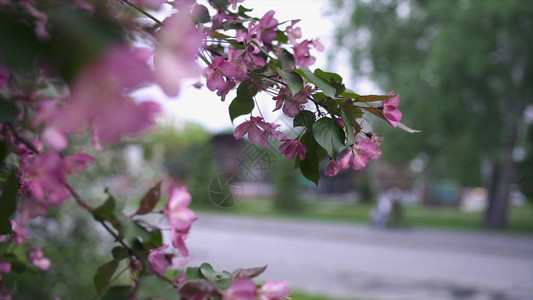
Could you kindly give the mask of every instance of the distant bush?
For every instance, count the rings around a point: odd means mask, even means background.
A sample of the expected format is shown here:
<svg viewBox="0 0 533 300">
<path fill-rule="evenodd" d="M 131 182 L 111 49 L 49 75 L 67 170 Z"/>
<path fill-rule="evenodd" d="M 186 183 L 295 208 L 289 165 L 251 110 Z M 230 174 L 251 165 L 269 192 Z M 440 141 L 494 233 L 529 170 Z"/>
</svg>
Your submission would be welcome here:
<svg viewBox="0 0 533 300">
<path fill-rule="evenodd" d="M 213 147 L 211 141 L 209 140 L 196 149 L 196 154 L 193 163 L 193 167 L 189 179 L 189 191 L 192 197 L 191 206 L 211 207 L 214 207 L 212 202 L 209 197 L 209 186 L 211 181 L 216 175 L 216 166 L 214 158 Z"/>
<path fill-rule="evenodd" d="M 299 186 L 299 173 L 293 169 L 293 162 L 284 158 L 274 164 L 275 174 L 274 185 L 275 183 L 274 204 L 275 209 L 279 211 L 291 213 L 304 212 L 306 204 L 301 194 Z"/>
</svg>

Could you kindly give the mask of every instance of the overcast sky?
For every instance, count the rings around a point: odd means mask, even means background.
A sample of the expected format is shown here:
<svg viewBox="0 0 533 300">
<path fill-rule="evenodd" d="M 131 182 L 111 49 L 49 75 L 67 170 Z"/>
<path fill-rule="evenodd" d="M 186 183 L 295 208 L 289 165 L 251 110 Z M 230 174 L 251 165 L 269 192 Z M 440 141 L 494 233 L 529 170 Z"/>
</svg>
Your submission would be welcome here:
<svg viewBox="0 0 533 300">
<path fill-rule="evenodd" d="M 243 6 L 254 9 L 249 15 L 261 17 L 268 11 L 273 9 L 276 13 L 275 18 L 280 22 L 296 19 L 302 20 L 298 24 L 302 29 L 303 38 L 308 39 L 318 38 L 327 49 L 322 53 L 313 52 L 318 61 L 310 69 L 320 68 L 338 72 L 343 78 L 348 87 L 354 89 L 360 93 L 377 93 L 376 88 L 367 82 L 354 83 L 350 78 L 350 70 L 347 63 L 347 51 L 336 52 L 337 62 L 333 65 L 327 66 L 327 53 L 334 48 L 333 38 L 334 22 L 339 22 L 338 14 L 335 18 L 327 16 L 326 12 L 330 10 L 328 0 L 244 0 Z M 232 93 L 228 94 L 225 102 L 221 102 L 219 97 L 205 87 L 199 90 L 191 86 L 192 82 L 183 86 L 180 95 L 174 99 L 168 99 L 159 88 L 153 88 L 142 93 L 145 97 L 160 101 L 174 123 L 178 126 L 186 121 L 192 121 L 201 124 L 214 133 L 231 128 L 241 123 L 246 117 L 237 118 L 233 126 L 228 115 L 228 107 L 234 97 Z M 278 112 L 272 113 L 275 102 L 266 95 L 257 97 L 261 112 L 267 121 L 274 122 L 279 116 Z M 256 107 L 253 114 L 259 115 Z M 205 83 L 205 78 L 201 81 Z"/>
</svg>

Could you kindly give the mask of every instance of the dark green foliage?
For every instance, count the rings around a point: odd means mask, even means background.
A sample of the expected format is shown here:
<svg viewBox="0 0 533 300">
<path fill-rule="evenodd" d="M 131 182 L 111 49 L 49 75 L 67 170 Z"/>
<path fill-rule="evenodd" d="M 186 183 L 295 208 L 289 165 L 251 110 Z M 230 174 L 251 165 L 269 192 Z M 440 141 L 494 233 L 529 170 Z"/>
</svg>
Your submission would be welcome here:
<svg viewBox="0 0 533 300">
<path fill-rule="evenodd" d="M 215 165 L 213 147 L 211 141 L 207 141 L 201 146 L 197 148 L 196 155 L 194 159 L 193 167 L 190 175 L 189 184 L 189 191 L 192 198 L 191 205 L 196 207 L 200 206 L 205 207 L 215 207 L 209 197 L 209 189 L 210 183 L 216 176 L 216 167 Z"/>
<path fill-rule="evenodd" d="M 532 104 L 533 78 L 533 2 L 488 0 L 484 1 L 427 1 L 423 0 L 403 1 L 333 1 L 339 9 L 352 9 L 349 21 L 338 29 L 337 36 L 339 44 L 350 48 L 351 62 L 357 75 L 370 77 L 386 90 L 394 90 L 402 96 L 400 108 L 404 117 L 402 122 L 410 127 L 421 129 L 422 133 L 411 135 L 400 132 L 390 133 L 390 126 L 375 127 L 386 138 L 383 145 L 384 158 L 390 161 L 410 161 L 422 152 L 430 157 L 426 169 L 427 178 L 455 178 L 463 185 L 472 186 L 485 184 L 489 192 L 489 208 L 487 212 L 486 226 L 500 228 L 504 226 L 510 188 L 514 178 L 515 162 L 510 158 L 520 139 L 524 108 Z M 481 169 L 482 162 L 490 166 L 492 174 L 482 174 Z"/>
<path fill-rule="evenodd" d="M 275 172 L 275 182 L 274 205 L 275 209 L 284 212 L 293 213 L 302 212 L 305 208 L 305 200 L 303 199 L 299 185 L 299 181 L 300 175 L 298 171 L 293 169 L 293 162 L 287 159 L 283 158 L 274 164 Z"/>
<path fill-rule="evenodd" d="M 359 178 L 357 190 L 359 194 L 362 203 L 371 203 L 375 201 L 375 194 L 370 181 L 369 174 L 368 170 L 364 170 L 359 173 Z"/>
<path fill-rule="evenodd" d="M 527 152 L 525 159 L 518 164 L 517 169 L 517 182 L 519 185 L 522 193 L 527 197 L 530 202 L 533 202 L 533 125 L 529 125 L 529 132 L 527 138 L 525 147 Z"/>
<path fill-rule="evenodd" d="M 433 158 L 429 163 L 432 175 L 443 178 L 456 178 L 466 185 L 482 185 L 480 170 L 481 160 L 488 158 L 497 164 L 506 136 L 504 129 L 505 120 L 518 121 L 526 99 L 531 97 L 533 82 L 533 60 L 530 54 L 533 49 L 533 3 L 529 1 L 361 1 L 345 1 L 333 1 L 339 8 L 358 7 L 352 11 L 349 22 L 339 28 L 337 35 L 339 45 L 350 47 L 352 66 L 358 76 L 368 76 L 377 81 L 384 90 L 394 90 L 401 95 L 401 109 L 404 117 L 402 122 L 411 127 L 423 130 L 418 134 L 409 135 L 390 128 L 385 123 L 375 122 L 385 138 L 383 159 L 401 161 L 413 159 L 419 152 L 425 152 Z M 401 18 L 397 11 L 408 7 L 410 13 Z M 363 32 L 370 37 L 365 40 L 356 40 Z M 368 63 L 374 67 L 369 72 Z"/>
</svg>

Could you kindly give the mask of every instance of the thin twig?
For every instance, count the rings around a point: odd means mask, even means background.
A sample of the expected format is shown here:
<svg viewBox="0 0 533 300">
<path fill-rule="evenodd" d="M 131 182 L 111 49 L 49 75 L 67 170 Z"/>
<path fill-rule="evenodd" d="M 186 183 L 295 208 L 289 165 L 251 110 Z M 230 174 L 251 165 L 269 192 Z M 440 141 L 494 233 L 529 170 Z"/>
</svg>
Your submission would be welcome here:
<svg viewBox="0 0 533 300">
<path fill-rule="evenodd" d="M 136 10 L 147 17 L 151 19 L 159 25 L 162 26 L 164 25 L 163 22 L 162 22 L 153 16 L 145 10 L 142 8 L 136 5 L 131 3 L 126 0 L 119 0 L 117 1 L 122 2 L 128 5 Z"/>
</svg>

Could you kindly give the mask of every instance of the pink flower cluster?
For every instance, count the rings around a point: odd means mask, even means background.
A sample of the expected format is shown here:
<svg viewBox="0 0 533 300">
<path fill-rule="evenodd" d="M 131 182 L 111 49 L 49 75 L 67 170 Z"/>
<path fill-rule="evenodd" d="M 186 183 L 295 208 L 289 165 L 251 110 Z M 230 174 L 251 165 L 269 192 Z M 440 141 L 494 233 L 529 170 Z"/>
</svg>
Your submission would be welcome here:
<svg viewBox="0 0 533 300">
<path fill-rule="evenodd" d="M 306 146 L 296 139 L 287 139 L 285 138 L 281 140 L 284 142 L 279 148 L 280 152 L 289 159 L 294 160 L 297 154 L 300 160 L 304 160 L 305 158 L 305 154 L 307 150 Z"/>
<path fill-rule="evenodd" d="M 327 167 L 325 173 L 326 176 L 334 176 L 342 169 L 346 169 L 350 167 L 355 170 L 359 170 L 365 168 L 368 161 L 373 160 L 377 160 L 381 155 L 381 151 L 375 141 L 369 140 L 365 140 L 358 136 L 356 141 L 341 158 L 337 160 L 333 159 L 330 159 L 330 162 Z"/>
<path fill-rule="evenodd" d="M 285 281 L 267 281 L 262 287 L 258 289 L 255 284 L 251 279 L 241 279 L 236 281 L 224 292 L 222 300 L 255 300 L 258 298 L 261 300 L 280 300 L 286 297 L 290 296 L 290 289 Z"/>
<path fill-rule="evenodd" d="M 382 112 L 384 117 L 391 126 L 396 127 L 397 127 L 402 117 L 402 113 L 400 112 L 398 108 L 400 101 L 400 97 L 398 94 L 394 94 L 394 92 L 392 92 L 388 95 L 393 95 L 395 96 L 384 101 L 383 102 L 381 107 L 380 108 Z"/>
<path fill-rule="evenodd" d="M 214 58 L 212 63 L 205 69 L 207 80 L 207 87 L 212 91 L 217 91 L 217 95 L 219 95 L 224 102 L 227 93 L 235 87 L 237 83 L 248 79 L 248 72 L 265 66 L 265 61 L 263 57 L 256 55 L 260 53 L 260 44 L 270 44 L 276 37 L 276 30 L 278 22 L 273 16 L 275 11 L 269 11 L 261 18 L 257 24 L 249 22 L 247 30 L 237 30 L 236 40 L 244 44 L 244 49 L 238 49 L 230 48 L 227 54 L 227 58 L 220 56 Z M 222 13 L 217 15 L 218 18 L 231 20 L 232 16 Z"/>
<path fill-rule="evenodd" d="M 282 108 L 284 114 L 290 117 L 294 117 L 299 114 L 302 109 L 303 105 L 308 102 L 308 98 L 310 94 L 308 88 L 302 88 L 297 94 L 293 96 L 290 90 L 287 86 L 283 86 L 280 90 L 277 96 L 273 97 L 273 100 L 276 100 L 276 106 L 274 111 L 278 110 Z"/>
<path fill-rule="evenodd" d="M 30 248 L 28 251 L 27 258 L 28 256 L 28 261 L 34 265 L 38 268 L 42 270 L 48 270 L 51 264 L 50 260 L 44 256 L 43 252 L 42 252 L 41 248 Z"/>
<path fill-rule="evenodd" d="M 183 256 L 187 257 L 189 254 L 188 250 L 184 242 L 188 235 L 190 229 L 193 223 L 197 218 L 192 210 L 188 209 L 191 199 L 191 197 L 186 188 L 182 187 L 170 186 L 169 198 L 164 210 L 164 212 L 169 222 L 171 229 L 171 238 L 173 247 L 179 249 Z"/>
<path fill-rule="evenodd" d="M 317 40 L 305 40 L 299 43 L 297 40 L 302 37 L 301 27 L 294 27 L 300 20 L 293 20 L 290 25 L 286 27 L 285 31 L 287 34 L 290 43 L 293 47 L 294 53 L 295 63 L 297 67 L 306 68 L 315 63 L 316 59 L 310 55 L 310 50 L 312 45 L 317 51 L 324 51 L 324 46 Z"/>
<path fill-rule="evenodd" d="M 17 224 L 20 230 L 26 226 L 33 217 L 46 215 L 49 207 L 58 206 L 62 204 L 70 196 L 70 192 L 66 186 L 66 175 L 79 173 L 84 171 L 90 163 L 96 161 L 93 157 L 84 153 L 80 153 L 63 157 L 54 152 L 49 152 L 41 154 L 34 154 L 28 151 L 25 147 L 21 147 L 19 151 L 20 163 L 20 180 L 21 185 L 20 190 L 26 196 L 25 201 L 18 211 L 18 220 Z"/>
<path fill-rule="evenodd" d="M 63 150 L 67 145 L 66 135 L 87 127 L 92 128 L 94 147 L 100 150 L 100 141 L 111 143 L 117 141 L 122 135 L 135 135 L 155 124 L 153 118 L 160 110 L 159 105 L 154 102 L 148 101 L 137 103 L 129 97 L 128 93 L 139 87 L 149 84 L 155 78 L 152 71 L 146 62 L 146 49 L 131 50 L 127 48 L 114 48 L 103 57 L 86 68 L 79 76 L 71 90 L 71 96 L 67 99 L 65 107 L 53 109 L 44 106 L 40 114 L 45 114 L 46 129 L 43 137 L 46 143 L 56 150 Z"/>
<path fill-rule="evenodd" d="M 262 117 L 254 117 L 252 116 L 249 121 L 244 122 L 238 126 L 236 128 L 233 134 L 236 139 L 241 139 L 247 134 L 249 140 L 253 143 L 258 143 L 267 149 L 269 146 L 269 139 L 270 137 L 276 140 L 282 140 L 286 136 L 281 132 L 276 129 L 281 125 L 269 123 L 264 121 Z"/>
</svg>

